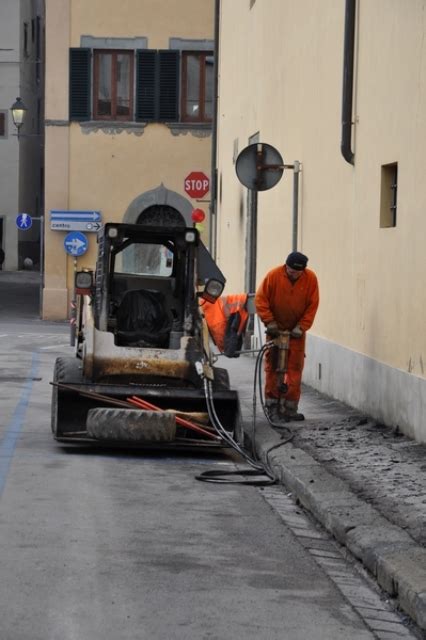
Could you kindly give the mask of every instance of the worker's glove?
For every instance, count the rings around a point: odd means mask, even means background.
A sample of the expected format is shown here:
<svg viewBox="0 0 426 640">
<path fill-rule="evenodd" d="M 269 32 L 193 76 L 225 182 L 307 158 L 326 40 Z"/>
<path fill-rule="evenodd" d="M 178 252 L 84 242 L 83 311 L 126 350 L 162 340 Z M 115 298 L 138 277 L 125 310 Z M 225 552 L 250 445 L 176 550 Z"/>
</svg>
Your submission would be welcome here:
<svg viewBox="0 0 426 640">
<path fill-rule="evenodd" d="M 291 337 L 296 338 L 300 338 L 302 337 L 304 332 L 303 331 L 299 325 L 296 325 L 290 333 Z"/>
<path fill-rule="evenodd" d="M 274 321 L 270 322 L 266 325 L 266 335 L 271 338 L 276 338 L 279 334 L 280 331 L 277 322 Z"/>
</svg>

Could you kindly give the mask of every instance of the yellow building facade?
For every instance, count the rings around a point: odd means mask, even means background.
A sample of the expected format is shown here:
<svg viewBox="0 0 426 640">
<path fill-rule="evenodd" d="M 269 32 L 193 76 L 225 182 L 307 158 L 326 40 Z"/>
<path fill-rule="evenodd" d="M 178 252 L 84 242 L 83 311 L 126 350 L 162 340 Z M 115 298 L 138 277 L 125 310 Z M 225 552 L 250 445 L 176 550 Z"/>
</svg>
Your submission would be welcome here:
<svg viewBox="0 0 426 640">
<path fill-rule="evenodd" d="M 278 185 L 257 195 L 257 209 L 253 209 L 253 196 L 237 179 L 235 165 L 239 152 L 251 142 L 269 143 L 279 150 L 286 164 L 300 163 L 297 248 L 309 256 L 309 265 L 319 277 L 321 300 L 317 318 L 309 335 L 304 382 L 421 441 L 426 442 L 426 251 L 426 199 L 424 146 L 426 139 L 426 0 L 363 0 L 340 2 L 329 0 L 222 0 L 220 16 L 218 138 L 217 259 L 228 279 L 227 291 L 245 290 L 254 263 L 256 286 L 269 269 L 283 262 L 292 249 L 293 225 L 293 170 L 287 169 Z M 349 149 L 345 160 L 341 147 L 345 132 L 343 111 L 344 65 L 350 44 L 345 26 L 349 11 L 353 8 L 353 56 L 349 126 Z M 252 212 L 256 212 L 256 253 L 250 256 L 253 246 Z"/>
<path fill-rule="evenodd" d="M 153 215 L 162 208 L 177 209 L 191 225 L 191 211 L 201 207 L 207 215 L 202 234 L 208 242 L 209 185 L 204 180 L 204 193 L 185 188 L 185 179 L 194 172 L 210 180 L 213 103 L 214 0 L 125 0 L 120 3 L 104 0 L 46 0 L 46 85 L 45 218 L 43 319 L 64 320 L 69 316 L 69 307 L 73 292 L 74 271 L 83 267 L 94 267 L 97 248 L 96 233 L 66 223 L 75 212 L 98 212 L 102 222 L 120 222 L 137 223 L 140 215 L 149 208 Z M 87 249 L 82 255 L 75 255 L 63 244 L 69 233 L 84 232 Z M 65 223 L 52 224 L 52 211 L 59 212 Z"/>
</svg>

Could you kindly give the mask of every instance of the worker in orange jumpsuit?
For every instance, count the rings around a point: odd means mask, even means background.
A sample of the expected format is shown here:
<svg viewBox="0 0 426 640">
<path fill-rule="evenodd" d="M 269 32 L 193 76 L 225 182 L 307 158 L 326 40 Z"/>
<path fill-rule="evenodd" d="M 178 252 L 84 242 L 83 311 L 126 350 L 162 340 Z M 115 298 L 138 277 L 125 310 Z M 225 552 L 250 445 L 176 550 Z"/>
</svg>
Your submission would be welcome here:
<svg viewBox="0 0 426 640">
<path fill-rule="evenodd" d="M 265 394 L 267 415 L 272 422 L 278 422 L 304 419 L 304 415 L 298 412 L 298 405 L 301 393 L 301 384 L 305 353 L 306 331 L 312 326 L 319 304 L 319 291 L 317 277 L 313 271 L 307 268 L 308 257 L 299 252 L 291 252 L 287 258 L 285 265 L 281 265 L 268 272 L 256 292 L 255 303 L 257 314 L 265 325 L 267 338 L 272 339 L 278 336 L 280 331 L 290 331 L 287 370 L 283 377 L 276 372 L 278 349 L 275 347 L 268 349 L 265 355 Z M 287 391 L 282 392 L 282 382 L 286 385 Z"/>
</svg>

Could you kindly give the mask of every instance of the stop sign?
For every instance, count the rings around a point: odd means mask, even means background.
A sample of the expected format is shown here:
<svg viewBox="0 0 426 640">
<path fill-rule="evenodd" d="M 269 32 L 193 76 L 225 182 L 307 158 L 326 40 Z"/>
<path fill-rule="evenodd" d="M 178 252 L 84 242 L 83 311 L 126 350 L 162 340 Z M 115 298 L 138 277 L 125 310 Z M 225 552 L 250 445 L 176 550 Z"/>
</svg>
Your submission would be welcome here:
<svg viewBox="0 0 426 640">
<path fill-rule="evenodd" d="M 192 198 L 201 198 L 209 191 L 210 187 L 210 183 L 209 179 L 203 172 L 197 171 L 193 171 L 185 178 L 184 185 L 185 192 Z"/>
</svg>

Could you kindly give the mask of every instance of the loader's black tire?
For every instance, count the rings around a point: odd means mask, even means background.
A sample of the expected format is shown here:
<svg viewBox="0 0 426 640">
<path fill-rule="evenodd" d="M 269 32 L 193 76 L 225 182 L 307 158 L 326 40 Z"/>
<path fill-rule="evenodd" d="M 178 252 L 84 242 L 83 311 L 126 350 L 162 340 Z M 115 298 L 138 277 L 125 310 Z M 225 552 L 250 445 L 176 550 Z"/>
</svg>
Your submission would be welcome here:
<svg viewBox="0 0 426 640">
<path fill-rule="evenodd" d="M 74 357 L 58 357 L 55 362 L 53 376 L 53 382 L 58 382 L 66 384 L 79 384 L 83 383 L 84 377 L 83 379 L 82 361 Z M 51 413 L 51 429 L 54 436 L 59 437 L 62 435 L 60 427 L 58 423 L 58 387 L 54 386 L 52 388 Z"/>
<path fill-rule="evenodd" d="M 213 389 L 216 390 L 230 390 L 230 384 L 229 375 L 227 369 L 222 368 L 218 367 L 213 367 L 214 374 Z"/>
<path fill-rule="evenodd" d="M 88 435 L 93 438 L 105 441 L 120 441 L 153 443 L 170 442 L 174 440 L 176 435 L 176 422 L 174 413 L 163 411 L 148 411 L 135 409 L 115 408 L 95 408 L 88 411 L 86 426 Z"/>
</svg>

